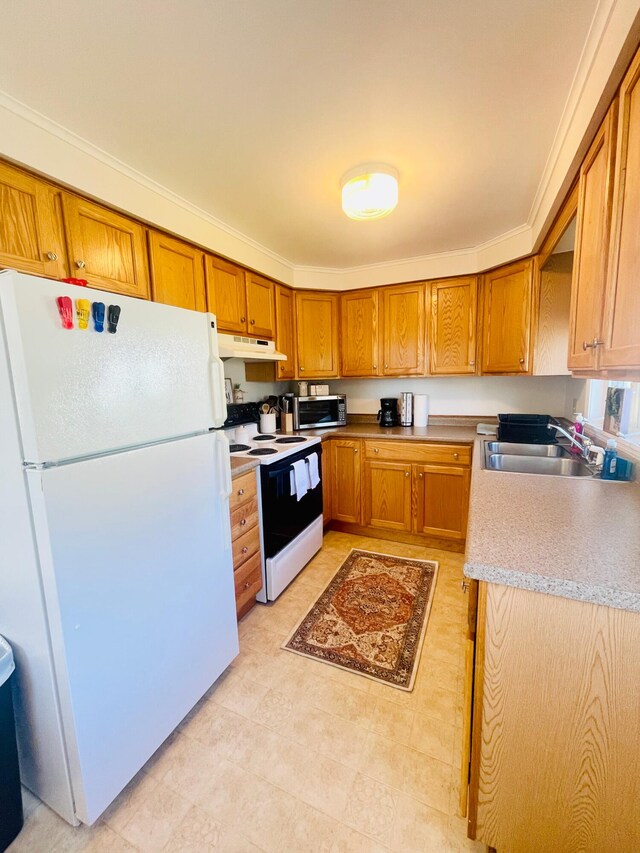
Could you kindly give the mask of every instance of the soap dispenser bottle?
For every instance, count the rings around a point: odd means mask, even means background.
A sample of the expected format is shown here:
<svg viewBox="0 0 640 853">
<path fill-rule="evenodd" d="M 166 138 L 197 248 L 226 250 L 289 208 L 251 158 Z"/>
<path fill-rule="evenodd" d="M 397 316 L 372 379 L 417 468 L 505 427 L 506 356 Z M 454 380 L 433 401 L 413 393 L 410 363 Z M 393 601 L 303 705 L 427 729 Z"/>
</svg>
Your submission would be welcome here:
<svg viewBox="0 0 640 853">
<path fill-rule="evenodd" d="M 617 479 L 617 444 L 616 440 L 612 438 L 607 441 L 601 475 L 602 479 L 614 480 Z"/>
<path fill-rule="evenodd" d="M 584 432 L 584 418 L 582 413 L 574 413 L 574 422 L 571 430 L 575 438 L 583 436 Z M 577 455 L 581 453 L 581 450 L 576 445 L 572 444 L 569 449 L 571 453 Z"/>
</svg>

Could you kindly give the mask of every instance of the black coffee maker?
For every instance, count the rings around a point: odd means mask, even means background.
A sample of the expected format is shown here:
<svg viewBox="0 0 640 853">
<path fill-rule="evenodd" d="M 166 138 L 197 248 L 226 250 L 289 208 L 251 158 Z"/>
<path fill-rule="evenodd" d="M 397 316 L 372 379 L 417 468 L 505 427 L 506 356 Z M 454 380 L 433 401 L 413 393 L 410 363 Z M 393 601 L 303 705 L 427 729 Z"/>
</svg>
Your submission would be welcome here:
<svg viewBox="0 0 640 853">
<path fill-rule="evenodd" d="M 394 397 L 395 398 L 381 398 L 380 401 L 381 408 L 378 412 L 377 418 L 381 427 L 390 427 L 397 426 L 399 422 L 398 411 L 398 399 Z"/>
</svg>

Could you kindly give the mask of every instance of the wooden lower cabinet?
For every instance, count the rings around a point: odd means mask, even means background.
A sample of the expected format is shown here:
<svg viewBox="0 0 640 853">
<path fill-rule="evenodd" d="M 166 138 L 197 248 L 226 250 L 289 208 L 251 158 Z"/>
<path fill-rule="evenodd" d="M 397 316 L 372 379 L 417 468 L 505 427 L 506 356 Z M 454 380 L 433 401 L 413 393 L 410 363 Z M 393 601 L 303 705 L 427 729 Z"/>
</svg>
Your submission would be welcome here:
<svg viewBox="0 0 640 853">
<path fill-rule="evenodd" d="M 364 513 L 363 526 L 411 532 L 412 527 L 412 490 L 411 465 L 402 462 L 364 461 Z"/>
<path fill-rule="evenodd" d="M 260 547 L 260 523 L 258 506 L 257 479 L 256 469 L 233 479 L 230 506 L 232 547 L 237 615 L 239 620 L 256 604 L 256 594 L 262 589 L 262 557 Z"/>
<path fill-rule="evenodd" d="M 471 449 L 469 445 L 390 440 L 380 441 L 336 438 L 329 440 L 324 456 L 331 458 L 331 506 L 325 505 L 325 525 L 329 521 L 338 522 L 335 526 L 346 531 L 365 534 L 369 531 L 381 537 L 420 544 L 426 540 L 436 541 L 439 547 L 461 551 L 465 540 L 469 494 Z"/>
<path fill-rule="evenodd" d="M 361 440 L 334 439 L 330 441 L 331 452 L 332 498 L 332 519 L 353 524 L 361 524 Z"/>
<path fill-rule="evenodd" d="M 637 810 L 640 799 L 640 745 L 636 734 L 640 729 L 640 613 L 638 613 L 480 581 L 477 616 L 468 821 L 468 834 L 501 853 L 636 853 L 640 848 L 640 823 Z"/>
</svg>

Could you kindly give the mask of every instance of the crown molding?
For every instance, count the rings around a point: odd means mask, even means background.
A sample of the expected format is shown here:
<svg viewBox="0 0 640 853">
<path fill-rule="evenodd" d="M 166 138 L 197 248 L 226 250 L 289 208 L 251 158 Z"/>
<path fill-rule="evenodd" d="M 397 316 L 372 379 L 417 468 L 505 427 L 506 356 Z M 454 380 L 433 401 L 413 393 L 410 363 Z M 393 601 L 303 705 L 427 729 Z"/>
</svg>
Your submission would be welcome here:
<svg viewBox="0 0 640 853">
<path fill-rule="evenodd" d="M 606 107 L 605 98 L 629 48 L 630 36 L 640 28 L 639 0 L 599 0 L 526 223 L 476 246 L 385 262 L 341 268 L 331 268 L 297 265 L 71 131 L 0 90 L 0 149 L 4 156 L 68 186 L 260 272 L 292 286 L 336 290 L 459 275 L 474 274 L 531 253 L 555 213 L 575 175 L 591 132 Z"/>
</svg>

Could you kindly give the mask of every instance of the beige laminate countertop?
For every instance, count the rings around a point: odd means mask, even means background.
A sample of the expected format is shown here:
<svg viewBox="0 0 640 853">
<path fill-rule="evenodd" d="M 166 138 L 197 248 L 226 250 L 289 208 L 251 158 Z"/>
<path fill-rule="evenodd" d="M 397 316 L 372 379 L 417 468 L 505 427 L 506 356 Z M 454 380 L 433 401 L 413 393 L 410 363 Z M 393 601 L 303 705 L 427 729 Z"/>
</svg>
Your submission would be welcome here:
<svg viewBox="0 0 640 853">
<path fill-rule="evenodd" d="M 376 424 L 361 424 L 356 423 L 341 427 L 306 430 L 300 432 L 300 435 L 319 436 L 325 441 L 331 438 L 392 439 L 433 442 L 458 442 L 468 444 L 472 444 L 478 436 L 475 427 L 437 425 L 425 427 L 400 427 L 382 428 Z"/>
<path fill-rule="evenodd" d="M 464 573 L 468 577 L 628 610 L 640 612 L 640 483 L 611 482 L 585 477 L 577 478 L 491 471 L 481 468 L 482 441 L 477 439 L 473 459 L 471 493 Z"/>
<path fill-rule="evenodd" d="M 231 464 L 231 471 L 232 479 L 258 467 L 260 463 L 258 458 L 238 457 L 234 457 L 232 456 L 230 460 Z"/>
</svg>

